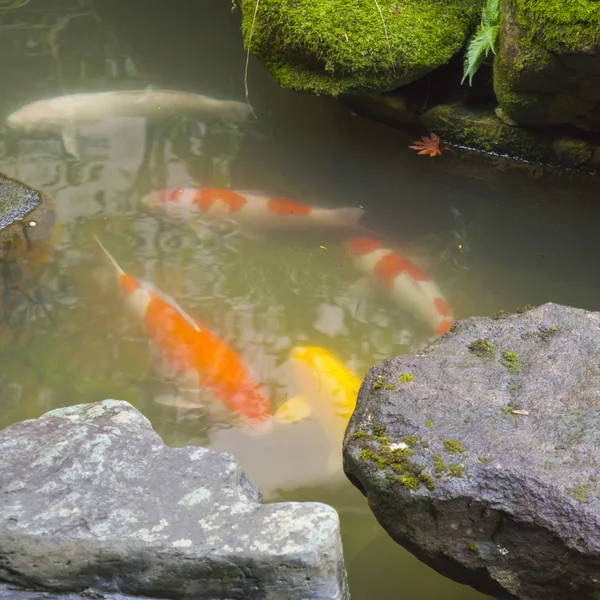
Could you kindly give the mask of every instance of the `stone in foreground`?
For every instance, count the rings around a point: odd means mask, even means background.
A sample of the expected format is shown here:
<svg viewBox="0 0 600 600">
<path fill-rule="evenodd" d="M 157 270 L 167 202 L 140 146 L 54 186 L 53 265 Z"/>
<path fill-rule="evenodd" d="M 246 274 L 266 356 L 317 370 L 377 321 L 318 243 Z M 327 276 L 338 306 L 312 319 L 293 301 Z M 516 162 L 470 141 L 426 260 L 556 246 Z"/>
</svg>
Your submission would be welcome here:
<svg viewBox="0 0 600 600">
<path fill-rule="evenodd" d="M 361 387 L 357 405 L 344 439 L 344 466 L 347 476 L 366 496 L 375 515 L 391 537 L 441 573 L 501 599 L 592 600 L 600 595 L 600 314 L 550 303 L 533 310 L 527 307 L 514 316 L 501 312 L 491 318 L 470 318 L 456 324 L 453 331 L 420 352 L 382 362 L 369 371 Z"/>
<path fill-rule="evenodd" d="M 263 505 L 260 491 L 250 483 L 233 456 L 197 447 L 175 448 L 167 447 L 144 416 L 126 402 L 107 400 L 53 411 L 38 419 L 18 423 L 0 432 L 0 582 L 28 590 L 51 591 L 57 599 L 63 594 L 82 592 L 80 598 L 124 598 L 117 594 L 176 599 L 347 599 L 346 575 L 343 563 L 338 516 L 334 509 L 321 503 L 287 503 Z"/>
</svg>

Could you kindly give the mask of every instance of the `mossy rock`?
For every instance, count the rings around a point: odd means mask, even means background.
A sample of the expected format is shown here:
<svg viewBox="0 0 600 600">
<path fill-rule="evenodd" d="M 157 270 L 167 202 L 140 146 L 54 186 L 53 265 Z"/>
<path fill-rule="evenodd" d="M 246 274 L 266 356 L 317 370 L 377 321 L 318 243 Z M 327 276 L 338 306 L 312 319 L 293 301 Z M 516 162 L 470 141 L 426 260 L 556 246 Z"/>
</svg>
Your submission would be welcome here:
<svg viewBox="0 0 600 600">
<path fill-rule="evenodd" d="M 282 86 L 299 91 L 333 95 L 390 90 L 417 79 L 450 60 L 464 45 L 480 14 L 481 2 L 476 0 L 355 0 L 262 0 L 242 0 L 243 21 L 242 26 L 245 44 L 265 65 Z"/>
<path fill-rule="evenodd" d="M 433 108 L 421 115 L 421 121 L 424 127 L 437 133 L 444 141 L 457 145 L 506 156 L 510 156 L 536 163 L 571 168 L 591 170 L 598 168 L 600 164 L 600 147 L 584 140 L 562 136 L 557 138 L 551 131 L 509 125 L 497 112 L 490 109 L 476 108 L 459 104 L 442 104 Z"/>
<path fill-rule="evenodd" d="M 494 91 L 505 114 L 520 123 L 539 126 L 570 123 L 588 128 L 591 121 L 593 128 L 600 117 L 600 3 L 590 0 L 568 3 L 557 0 L 501 0 L 501 23 L 499 49 L 494 61 Z"/>
</svg>

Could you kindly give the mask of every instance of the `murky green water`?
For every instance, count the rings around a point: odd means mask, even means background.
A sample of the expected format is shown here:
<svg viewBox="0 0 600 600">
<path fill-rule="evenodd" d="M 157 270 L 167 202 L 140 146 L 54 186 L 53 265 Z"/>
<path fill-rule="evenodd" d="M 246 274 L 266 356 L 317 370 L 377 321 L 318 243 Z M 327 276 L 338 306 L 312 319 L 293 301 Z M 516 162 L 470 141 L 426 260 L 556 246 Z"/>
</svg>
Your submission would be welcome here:
<svg viewBox="0 0 600 600">
<path fill-rule="evenodd" d="M 440 285 L 458 318 L 551 301 L 597 310 L 600 302 L 597 188 L 594 179 L 566 174 L 555 178 L 532 169 L 504 170 L 470 155 L 418 156 L 407 148 L 411 138 L 356 118 L 332 99 L 304 96 L 280 89 L 252 59 L 248 79 L 250 98 L 258 118 L 251 134 L 229 127 L 206 127 L 178 122 L 152 129 L 141 118 L 102 123 L 85 129 L 85 153 L 80 160 L 64 160 L 60 138 L 21 136 L 0 126 L 0 170 L 54 196 L 60 225 L 53 254 L 27 279 L 28 293 L 42 304 L 31 303 L 16 288 L 5 285 L 0 328 L 0 427 L 70 404 L 117 397 L 138 406 L 169 445 L 199 444 L 236 453 L 254 482 L 264 490 L 266 500 L 320 500 L 334 505 L 340 514 L 353 599 L 470 599 L 484 596 L 437 575 L 391 541 L 375 522 L 362 496 L 340 475 L 336 481 L 324 473 L 328 442 L 312 419 L 260 439 L 215 421 L 213 413 L 188 413 L 154 402 L 170 387 L 153 372 L 147 343 L 136 322 L 127 315 L 92 234 L 97 234 L 129 273 L 150 280 L 237 349 L 277 406 L 294 393 L 286 359 L 292 345 L 316 345 L 330 350 L 362 377 L 371 365 L 389 356 L 410 352 L 426 342 L 428 330 L 385 298 L 356 286 L 359 276 L 341 248 L 343 234 L 324 230 L 269 233 L 259 240 L 236 236 L 199 239 L 189 228 L 141 210 L 138 199 L 150 190 L 187 184 L 250 190 L 332 207 L 363 205 L 367 224 L 409 250 Z M 0 118 L 30 101 L 70 93 L 154 87 L 189 91 L 225 99 L 244 100 L 244 54 L 239 33 L 239 16 L 222 0 L 174 1 L 167 12 L 140 2 L 103 2 L 99 14 L 85 1 L 32 0 L 18 10 L 0 12 Z M 9 283 L 19 267 L 10 264 Z"/>
</svg>

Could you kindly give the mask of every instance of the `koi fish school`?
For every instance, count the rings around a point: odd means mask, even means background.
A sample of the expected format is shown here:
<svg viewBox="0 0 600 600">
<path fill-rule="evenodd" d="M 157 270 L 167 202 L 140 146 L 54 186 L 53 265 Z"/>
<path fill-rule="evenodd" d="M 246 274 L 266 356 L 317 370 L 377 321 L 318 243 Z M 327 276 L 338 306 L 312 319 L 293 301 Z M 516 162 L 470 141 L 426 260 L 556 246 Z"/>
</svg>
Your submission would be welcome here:
<svg viewBox="0 0 600 600">
<path fill-rule="evenodd" d="M 150 193 L 140 201 L 147 208 L 164 212 L 168 217 L 189 221 L 199 219 L 229 219 L 251 227 L 262 229 L 292 229 L 309 227 L 358 228 L 358 221 L 364 212 L 358 207 L 349 207 L 330 209 L 317 207 L 285 199 L 246 193 L 225 189 L 197 188 L 179 188 Z"/>
<path fill-rule="evenodd" d="M 369 238 L 351 238 L 346 244 L 346 248 L 351 258 L 358 269 L 376 281 L 381 290 L 387 294 L 398 306 L 414 314 L 431 326 L 436 335 L 441 336 L 448 332 L 454 323 L 452 310 L 444 298 L 436 283 L 428 278 L 416 265 L 406 258 L 401 256 L 391 249 L 384 247 L 379 241 Z"/>
</svg>

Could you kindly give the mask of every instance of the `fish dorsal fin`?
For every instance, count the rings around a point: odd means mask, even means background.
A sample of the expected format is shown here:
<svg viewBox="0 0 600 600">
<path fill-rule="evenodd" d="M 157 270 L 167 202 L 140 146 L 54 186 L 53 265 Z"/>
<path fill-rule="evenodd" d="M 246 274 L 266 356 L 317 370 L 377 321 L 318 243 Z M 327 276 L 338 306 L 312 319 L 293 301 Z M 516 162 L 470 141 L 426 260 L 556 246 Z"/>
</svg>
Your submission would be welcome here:
<svg viewBox="0 0 600 600">
<path fill-rule="evenodd" d="M 201 331 L 200 327 L 196 321 L 178 304 L 176 300 L 156 287 L 155 285 L 146 281 L 142 281 L 143 286 L 146 290 L 151 292 L 179 312 L 183 319 L 191 325 L 197 332 Z"/>
<path fill-rule="evenodd" d="M 97 236 L 93 235 L 94 238 L 100 247 L 106 255 L 111 263 L 115 268 L 119 275 L 126 275 L 126 274 L 114 258 L 110 253 L 104 246 Z"/>
</svg>

